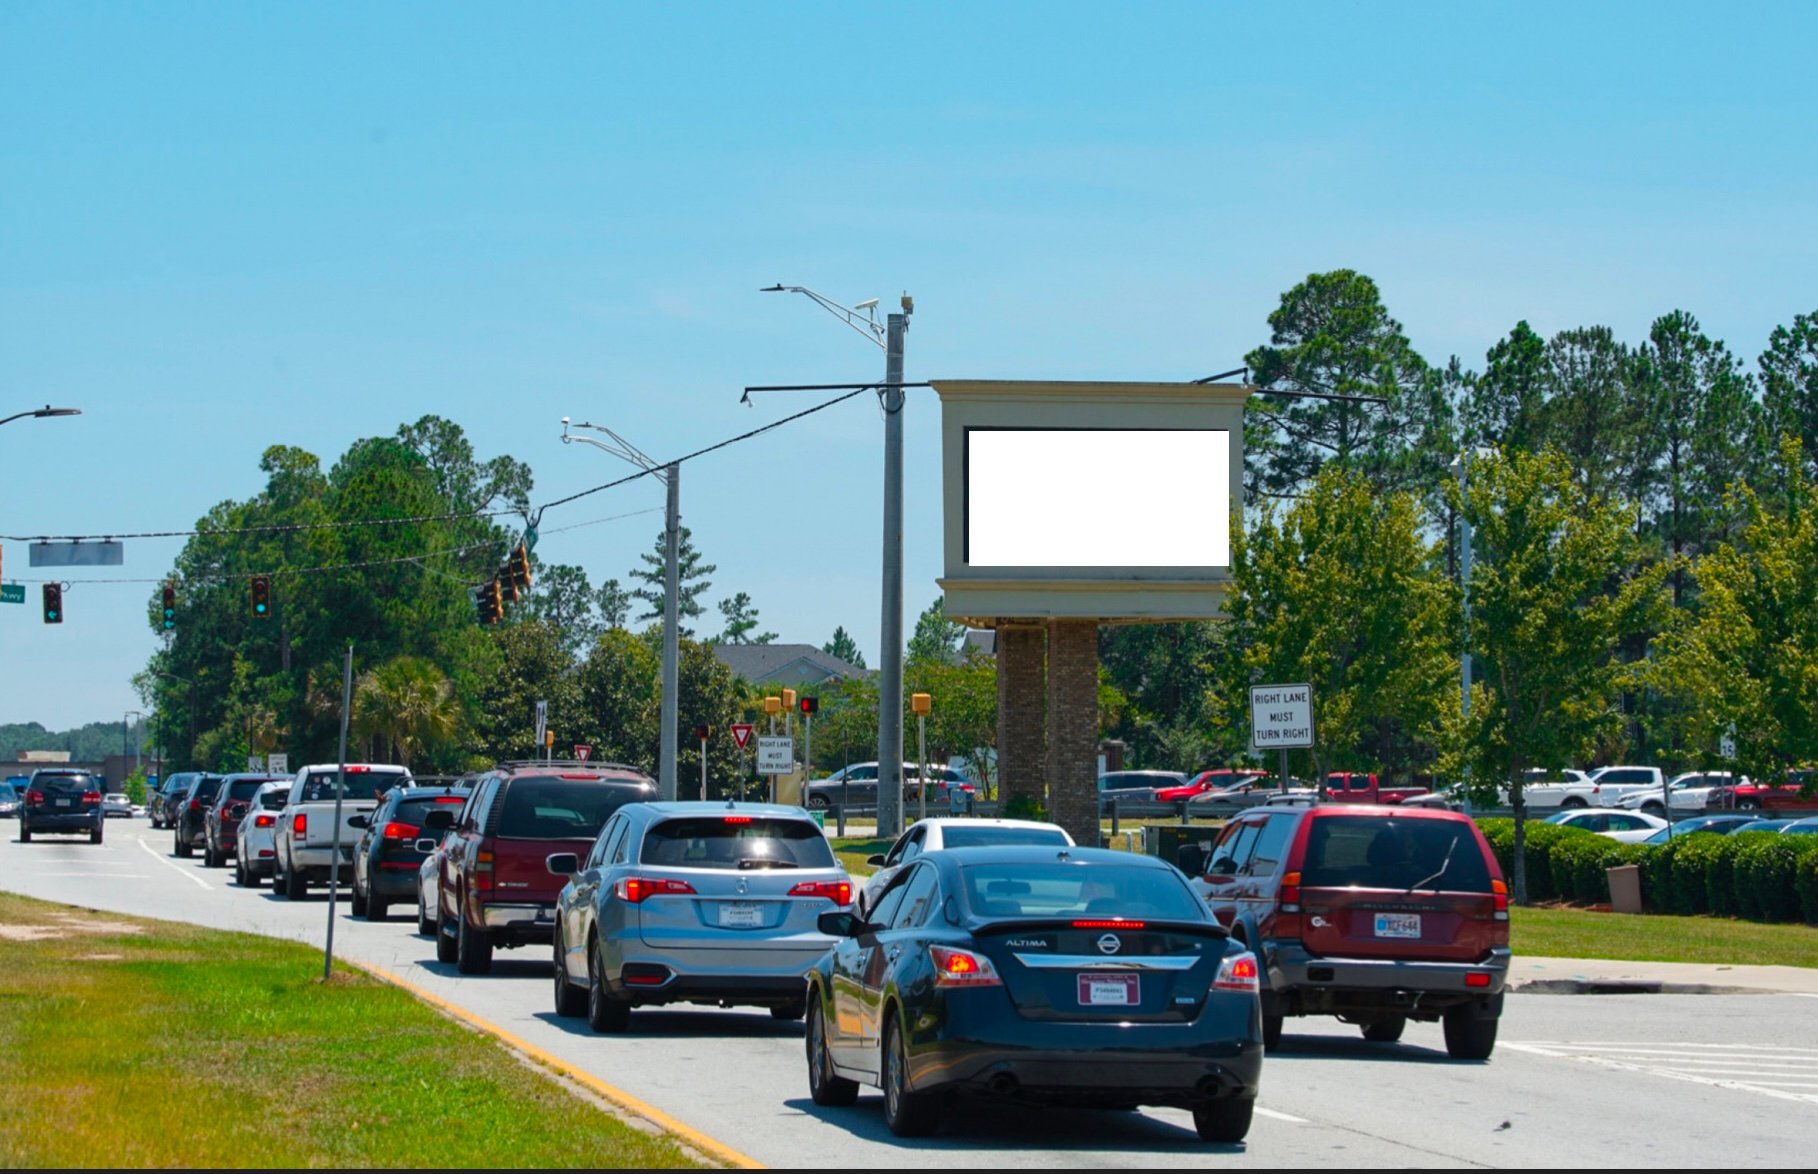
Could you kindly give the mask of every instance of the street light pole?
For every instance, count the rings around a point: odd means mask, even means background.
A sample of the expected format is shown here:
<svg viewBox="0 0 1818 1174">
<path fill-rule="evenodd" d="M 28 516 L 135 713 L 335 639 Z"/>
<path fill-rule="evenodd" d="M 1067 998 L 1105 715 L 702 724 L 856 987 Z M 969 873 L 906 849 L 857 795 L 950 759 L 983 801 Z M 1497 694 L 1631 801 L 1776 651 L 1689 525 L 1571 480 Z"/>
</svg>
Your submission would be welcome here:
<svg viewBox="0 0 1818 1174">
<path fill-rule="evenodd" d="M 679 702 L 679 486 L 680 462 L 660 465 L 609 428 L 584 422 L 571 427 L 592 429 L 609 436 L 611 443 L 569 434 L 570 420 L 564 416 L 562 443 L 582 442 L 598 448 L 650 472 L 663 481 L 666 487 L 664 624 L 660 695 L 659 798 L 673 802 L 677 797 L 677 769 Z"/>
<path fill-rule="evenodd" d="M 38 418 L 68 416 L 81 414 L 81 410 L 72 408 L 55 408 L 48 405 L 42 408 L 16 413 L 0 419 L 0 425 L 25 417 L 34 417 Z"/>
</svg>

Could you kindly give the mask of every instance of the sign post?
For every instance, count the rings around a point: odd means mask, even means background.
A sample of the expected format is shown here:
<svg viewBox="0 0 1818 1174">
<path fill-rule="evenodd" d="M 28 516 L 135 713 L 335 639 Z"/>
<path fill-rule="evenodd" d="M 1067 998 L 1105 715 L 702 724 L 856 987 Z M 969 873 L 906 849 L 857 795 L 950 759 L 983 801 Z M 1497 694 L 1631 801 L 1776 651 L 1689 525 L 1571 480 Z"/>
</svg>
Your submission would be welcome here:
<svg viewBox="0 0 1818 1174">
<path fill-rule="evenodd" d="M 734 723 L 729 727 L 738 751 L 738 783 L 740 799 L 744 797 L 747 780 L 745 769 L 745 753 L 754 731 L 754 726 L 746 723 Z"/>
<path fill-rule="evenodd" d="M 1273 748 L 1280 752 L 1279 789 L 1284 795 L 1288 790 L 1287 750 L 1297 748 L 1311 748 L 1314 744 L 1313 713 L 1310 684 L 1251 686 L 1250 701 L 1252 721 L 1252 748 L 1259 752 Z M 1313 780 L 1313 803 L 1319 803 L 1320 780 Z"/>
</svg>

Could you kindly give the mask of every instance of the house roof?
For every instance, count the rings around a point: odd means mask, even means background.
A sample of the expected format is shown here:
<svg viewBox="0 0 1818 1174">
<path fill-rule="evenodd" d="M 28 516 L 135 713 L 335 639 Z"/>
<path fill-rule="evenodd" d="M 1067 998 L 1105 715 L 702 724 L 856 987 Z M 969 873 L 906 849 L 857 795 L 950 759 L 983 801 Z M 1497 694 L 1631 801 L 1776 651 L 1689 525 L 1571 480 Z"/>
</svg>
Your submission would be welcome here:
<svg viewBox="0 0 1818 1174">
<path fill-rule="evenodd" d="M 736 675 L 756 684 L 776 680 L 847 678 L 863 676 L 867 672 L 810 644 L 715 644 L 715 656 Z"/>
</svg>

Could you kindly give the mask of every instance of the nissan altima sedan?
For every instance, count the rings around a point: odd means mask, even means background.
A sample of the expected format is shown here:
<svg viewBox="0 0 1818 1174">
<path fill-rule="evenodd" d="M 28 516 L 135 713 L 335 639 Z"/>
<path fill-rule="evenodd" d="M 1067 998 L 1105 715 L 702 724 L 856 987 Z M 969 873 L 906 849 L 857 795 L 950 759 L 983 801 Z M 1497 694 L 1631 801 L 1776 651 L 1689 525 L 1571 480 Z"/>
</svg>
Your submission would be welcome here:
<svg viewBox="0 0 1818 1174">
<path fill-rule="evenodd" d="M 923 1136 L 938 1128 L 947 1097 L 957 1094 L 1049 1105 L 1128 1109 L 1150 1104 L 1188 1108 L 1202 1139 L 1240 1142 L 1250 1126 L 1263 1057 L 1257 958 L 1216 923 L 1176 869 L 1158 859 L 1100 849 L 993 846 L 930 852 L 904 868 L 863 921 L 852 911 L 822 914 L 819 927 L 839 940 L 808 976 L 806 1055 L 811 1096 L 821 1106 L 851 1105 L 862 1083 L 883 1088 L 885 1125 L 897 1136 Z"/>
</svg>

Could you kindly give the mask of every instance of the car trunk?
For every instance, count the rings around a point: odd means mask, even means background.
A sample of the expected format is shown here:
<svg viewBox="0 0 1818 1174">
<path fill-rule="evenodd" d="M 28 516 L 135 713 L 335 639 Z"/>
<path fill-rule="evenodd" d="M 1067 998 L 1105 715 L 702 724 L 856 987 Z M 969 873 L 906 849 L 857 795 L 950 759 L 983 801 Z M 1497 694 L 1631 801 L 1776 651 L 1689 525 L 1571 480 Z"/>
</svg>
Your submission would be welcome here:
<svg viewBox="0 0 1818 1174">
<path fill-rule="evenodd" d="M 837 907 L 827 898 L 792 893 L 799 886 L 821 882 L 835 884 L 847 879 L 836 870 L 787 868 L 742 870 L 667 868 L 650 871 L 649 878 L 679 881 L 694 889 L 692 894 L 658 892 L 637 904 L 640 937 L 648 944 L 672 947 L 683 944 L 702 949 L 739 949 L 742 934 L 766 937 L 788 934 L 818 935 L 817 917 Z"/>
<path fill-rule="evenodd" d="M 68 776 L 45 776 L 30 783 L 27 794 L 35 790 L 41 797 L 41 802 L 34 806 L 48 814 L 77 814 L 95 809 L 101 801 L 97 782 L 86 777 Z"/>
<path fill-rule="evenodd" d="M 1019 1016 L 1032 1020 L 1087 1023 L 1192 1021 L 1203 1006 L 1226 948 L 1227 936 L 1215 926 L 1106 919 L 1045 919 L 1024 921 L 993 921 L 974 929 L 975 942 L 992 961 Z"/>
</svg>

